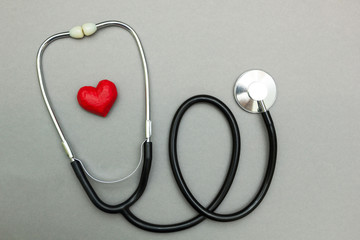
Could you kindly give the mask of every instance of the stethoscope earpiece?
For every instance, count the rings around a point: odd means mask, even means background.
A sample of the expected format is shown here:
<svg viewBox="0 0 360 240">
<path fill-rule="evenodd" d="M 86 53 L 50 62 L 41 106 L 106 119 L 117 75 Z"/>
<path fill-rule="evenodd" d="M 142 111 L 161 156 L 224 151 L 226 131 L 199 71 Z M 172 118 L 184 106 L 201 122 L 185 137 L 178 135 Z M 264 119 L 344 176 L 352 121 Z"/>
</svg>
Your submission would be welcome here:
<svg viewBox="0 0 360 240">
<path fill-rule="evenodd" d="M 261 113 L 267 111 L 274 103 L 276 99 L 276 86 L 274 81 L 272 77 L 267 73 L 261 70 L 250 70 L 240 75 L 236 81 L 234 88 L 234 96 L 236 101 L 241 108 L 246 111 L 252 113 Z"/>
</svg>

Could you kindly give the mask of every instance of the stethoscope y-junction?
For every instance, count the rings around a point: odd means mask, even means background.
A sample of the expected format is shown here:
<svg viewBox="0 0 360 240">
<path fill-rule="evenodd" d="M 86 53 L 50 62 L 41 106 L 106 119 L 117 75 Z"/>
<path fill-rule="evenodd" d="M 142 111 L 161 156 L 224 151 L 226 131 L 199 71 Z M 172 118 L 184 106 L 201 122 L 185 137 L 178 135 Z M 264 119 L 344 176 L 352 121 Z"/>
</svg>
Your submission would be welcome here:
<svg viewBox="0 0 360 240">
<path fill-rule="evenodd" d="M 145 221 L 134 215 L 130 208 L 141 196 L 145 190 L 148 181 L 152 159 L 152 153 L 151 130 L 149 77 L 147 64 L 143 48 L 139 38 L 135 31 L 127 24 L 117 21 L 106 21 L 96 24 L 89 23 L 72 28 L 69 32 L 62 32 L 49 37 L 40 47 L 37 56 L 37 71 L 41 91 L 45 104 L 62 142 L 64 148 L 71 162 L 72 168 L 92 203 L 99 209 L 108 213 L 120 213 L 132 224 L 144 230 L 156 232 L 170 232 L 183 230 L 195 226 L 207 218 L 222 222 L 233 221 L 244 217 L 250 213 L 261 203 L 269 188 L 275 169 L 277 146 L 276 134 L 274 126 L 269 110 L 276 98 L 276 87 L 272 77 L 262 70 L 250 70 L 241 75 L 235 83 L 234 92 L 235 99 L 241 108 L 249 112 L 261 114 L 267 130 L 269 142 L 269 155 L 264 178 L 258 191 L 251 201 L 243 208 L 230 214 L 221 214 L 214 211 L 221 204 L 228 192 L 234 179 L 238 167 L 240 152 L 240 134 L 236 120 L 229 108 L 223 102 L 216 98 L 208 95 L 200 95 L 194 96 L 185 101 L 178 109 L 171 124 L 169 140 L 169 155 L 172 171 L 178 186 L 187 201 L 197 211 L 198 215 L 182 222 L 164 225 L 155 224 Z M 44 78 L 42 68 L 42 57 L 45 50 L 50 43 L 63 38 L 81 38 L 89 36 L 106 27 L 119 27 L 128 31 L 134 38 L 138 48 L 142 62 L 145 84 L 145 139 L 142 145 L 143 155 L 140 159 L 143 163 L 140 180 L 135 191 L 127 200 L 115 205 L 108 204 L 101 200 L 91 185 L 87 175 L 94 180 L 105 183 L 110 181 L 101 180 L 91 175 L 80 160 L 76 158 L 62 130 L 50 103 L 44 84 Z M 183 116 L 189 108 L 198 103 L 207 103 L 218 109 L 227 119 L 232 134 L 232 151 L 230 163 L 224 180 L 218 193 L 208 206 L 201 205 L 194 196 L 187 185 L 182 175 L 177 156 L 177 137 L 180 124 Z M 128 176 L 113 182 L 124 180 L 135 172 L 137 168 Z M 139 161 L 138 167 L 141 165 Z"/>
</svg>

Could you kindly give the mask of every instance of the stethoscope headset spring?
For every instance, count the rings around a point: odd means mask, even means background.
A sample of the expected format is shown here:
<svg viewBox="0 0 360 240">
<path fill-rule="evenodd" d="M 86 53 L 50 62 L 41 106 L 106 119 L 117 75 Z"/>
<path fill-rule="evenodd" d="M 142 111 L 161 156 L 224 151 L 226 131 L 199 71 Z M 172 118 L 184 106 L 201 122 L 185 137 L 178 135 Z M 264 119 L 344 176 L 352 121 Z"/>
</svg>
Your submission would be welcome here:
<svg viewBox="0 0 360 240">
<path fill-rule="evenodd" d="M 275 169 L 277 149 L 276 131 L 269 110 L 276 98 L 276 86 L 270 75 L 260 70 L 251 70 L 244 73 L 237 79 L 234 89 L 234 96 L 240 107 L 249 112 L 261 114 L 268 133 L 269 147 L 269 152 L 266 170 L 261 185 L 253 198 L 246 206 L 231 214 L 222 214 L 214 212 L 226 196 L 234 180 L 239 163 L 240 151 L 240 133 L 235 117 L 227 106 L 217 98 L 207 95 L 199 95 L 191 97 L 180 106 L 175 114 L 171 125 L 169 137 L 169 157 L 173 174 L 178 186 L 188 203 L 197 211 L 198 215 L 182 222 L 163 225 L 150 223 L 139 218 L 130 210 L 131 206 L 141 197 L 145 190 L 149 177 L 152 159 L 151 124 L 150 116 L 149 79 L 148 68 L 143 48 L 137 33 L 128 25 L 118 21 L 106 21 L 96 24 L 88 23 L 74 28 L 67 32 L 62 32 L 51 36 L 45 40 L 38 50 L 36 62 L 38 78 L 42 95 L 47 109 L 59 135 L 63 146 L 71 162 L 72 168 L 86 193 L 93 204 L 102 211 L 113 214 L 120 213 L 132 224 L 146 231 L 159 232 L 172 232 L 187 229 L 198 224 L 207 218 L 222 222 L 234 221 L 244 217 L 251 213 L 263 200 L 269 188 Z M 107 27 L 119 27 L 128 31 L 133 37 L 137 45 L 142 62 L 145 84 L 145 139 L 141 146 L 143 153 L 139 163 L 135 170 L 129 176 L 113 181 L 101 180 L 93 176 L 85 167 L 83 162 L 76 158 L 67 141 L 49 101 L 45 87 L 42 66 L 42 57 L 45 50 L 50 43 L 63 38 L 81 38 L 92 35 L 97 31 Z M 179 165 L 177 153 L 177 136 L 182 118 L 188 109 L 198 103 L 210 104 L 219 110 L 227 120 L 231 131 L 232 141 L 232 151 L 230 163 L 225 178 L 219 191 L 208 206 L 201 205 L 191 192 L 184 179 Z M 96 181 L 104 183 L 110 183 L 124 180 L 133 174 L 140 165 L 143 157 L 143 164 L 140 179 L 137 188 L 129 198 L 121 203 L 114 205 L 106 204 L 96 193 L 87 176 Z"/>
</svg>

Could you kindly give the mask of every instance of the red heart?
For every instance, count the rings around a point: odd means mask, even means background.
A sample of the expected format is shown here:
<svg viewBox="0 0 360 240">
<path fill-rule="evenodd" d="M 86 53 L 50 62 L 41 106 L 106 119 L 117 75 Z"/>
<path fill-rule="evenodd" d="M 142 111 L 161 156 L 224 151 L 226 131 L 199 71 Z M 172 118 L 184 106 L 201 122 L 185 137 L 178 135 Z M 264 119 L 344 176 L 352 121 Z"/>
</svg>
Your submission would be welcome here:
<svg viewBox="0 0 360 240">
<path fill-rule="evenodd" d="M 116 87 L 114 83 L 108 80 L 101 80 L 98 84 L 96 88 L 89 86 L 85 86 L 79 89 L 77 96 L 78 101 L 81 107 L 90 112 L 104 117 L 108 114 L 117 97 L 117 91 Z"/>
</svg>

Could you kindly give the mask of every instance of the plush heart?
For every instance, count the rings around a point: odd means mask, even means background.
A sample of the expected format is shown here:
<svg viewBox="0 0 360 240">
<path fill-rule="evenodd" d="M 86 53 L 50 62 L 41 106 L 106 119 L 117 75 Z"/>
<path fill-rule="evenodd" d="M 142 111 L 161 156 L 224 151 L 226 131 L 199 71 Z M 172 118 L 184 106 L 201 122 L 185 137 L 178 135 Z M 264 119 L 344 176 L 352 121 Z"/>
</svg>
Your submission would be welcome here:
<svg viewBox="0 0 360 240">
<path fill-rule="evenodd" d="M 78 101 L 81 107 L 90 112 L 100 116 L 106 117 L 117 97 L 117 91 L 116 87 L 114 83 L 108 80 L 101 80 L 98 84 L 96 88 L 89 86 L 85 86 L 79 89 L 77 96 Z"/>
</svg>

